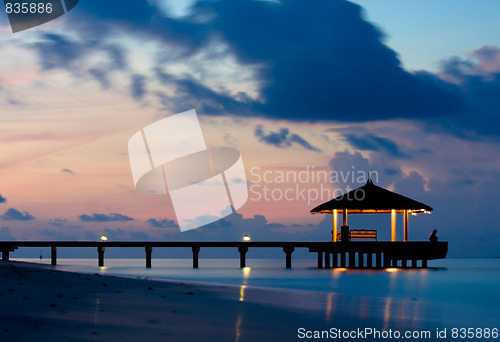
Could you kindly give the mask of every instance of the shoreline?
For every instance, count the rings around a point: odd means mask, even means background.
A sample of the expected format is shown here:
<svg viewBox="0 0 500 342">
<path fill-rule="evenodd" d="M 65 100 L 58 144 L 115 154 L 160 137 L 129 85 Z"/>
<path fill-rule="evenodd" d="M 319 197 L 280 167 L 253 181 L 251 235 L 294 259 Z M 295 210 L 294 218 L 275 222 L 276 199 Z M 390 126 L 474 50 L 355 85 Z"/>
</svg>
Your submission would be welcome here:
<svg viewBox="0 0 500 342">
<path fill-rule="evenodd" d="M 1 261 L 0 269 L 0 341 L 163 341 L 259 341 L 304 341 L 298 335 L 298 329 L 315 330 L 328 330 L 332 328 L 355 330 L 369 327 L 381 330 L 432 330 L 456 327 L 466 322 L 475 326 L 496 325 L 496 315 L 485 315 L 498 311 L 494 299 L 480 304 L 474 300 L 455 302 L 413 294 L 404 297 L 374 296 L 367 293 L 350 294 L 341 292 L 323 292 L 304 290 L 252 287 L 247 285 L 210 284 L 197 282 L 111 275 L 64 270 L 60 266 L 14 261 Z M 373 273 L 363 274 L 356 272 L 353 276 L 366 286 L 391 287 L 398 284 L 392 273 L 382 279 L 390 282 L 374 283 Z M 441 279 L 444 273 L 432 271 L 428 276 L 434 275 Z M 454 284 L 452 277 L 439 285 Z M 367 339 L 349 339 L 353 341 L 361 341 Z M 475 297 L 474 292 L 466 292 Z"/>
<path fill-rule="evenodd" d="M 0 309 L 0 340 L 13 341 L 162 341 L 195 341 L 199 340 L 230 341 L 252 341 L 297 340 L 297 328 L 304 326 L 321 326 L 325 319 L 318 313 L 282 308 L 262 303 L 245 302 L 245 289 L 224 286 L 196 285 L 192 284 L 77 273 L 55 270 L 52 266 L 4 260 L 0 265 L 0 299 L 3 304 Z M 267 291 L 254 289 L 251 291 L 263 293 Z"/>
</svg>

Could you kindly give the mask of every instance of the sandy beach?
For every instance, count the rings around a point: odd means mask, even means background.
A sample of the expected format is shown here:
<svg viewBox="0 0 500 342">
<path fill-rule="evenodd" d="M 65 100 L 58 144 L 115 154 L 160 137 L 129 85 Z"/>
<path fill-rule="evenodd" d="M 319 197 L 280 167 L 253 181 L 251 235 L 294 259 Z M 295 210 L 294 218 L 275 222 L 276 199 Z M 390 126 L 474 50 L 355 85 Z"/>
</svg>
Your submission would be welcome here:
<svg viewBox="0 0 500 342">
<path fill-rule="evenodd" d="M 321 328 L 326 320 L 318 314 L 281 308 L 263 303 L 249 303 L 244 300 L 244 289 L 236 287 L 195 285 L 189 284 L 135 279 L 57 271 L 50 266 L 9 261 L 0 263 L 0 341 L 258 341 L 297 340 L 297 328 L 304 326 Z"/>
<path fill-rule="evenodd" d="M 358 290 L 318 291 L 255 287 L 246 285 L 219 285 L 173 280 L 157 280 L 75 272 L 70 267 L 12 261 L 0 261 L 0 341 L 149 341 L 259 341 L 316 341 L 339 340 L 334 337 L 304 338 L 298 330 L 314 332 L 340 328 L 343 332 L 364 329 L 415 333 L 428 332 L 435 338 L 437 331 L 462 327 L 467 324 L 479 328 L 497 328 L 498 317 L 497 278 L 488 269 L 496 270 L 496 260 L 469 263 L 469 269 L 436 269 L 403 272 L 398 275 L 393 272 L 354 272 L 333 281 L 345 281 Z M 339 339 L 353 341 L 381 341 L 373 336 Z M 470 266 L 484 264 L 479 273 Z M 277 269 L 275 277 L 283 277 Z M 377 287 L 377 291 L 370 291 L 370 287 Z M 320 277 L 306 280 L 319 281 Z M 421 338 L 407 338 L 415 341 Z"/>
</svg>

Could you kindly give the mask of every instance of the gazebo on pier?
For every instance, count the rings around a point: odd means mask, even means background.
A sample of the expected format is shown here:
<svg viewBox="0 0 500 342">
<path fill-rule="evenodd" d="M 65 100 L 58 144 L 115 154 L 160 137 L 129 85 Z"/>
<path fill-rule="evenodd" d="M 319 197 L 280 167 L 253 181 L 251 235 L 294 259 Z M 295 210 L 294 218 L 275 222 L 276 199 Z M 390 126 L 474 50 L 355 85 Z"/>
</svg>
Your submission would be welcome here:
<svg viewBox="0 0 500 342">
<path fill-rule="evenodd" d="M 333 228 L 332 241 L 337 243 L 337 218 L 340 211 L 343 215 L 343 226 L 347 227 L 347 219 L 348 215 L 365 214 L 391 214 L 391 232 L 392 242 L 396 241 L 396 214 L 402 214 L 404 230 L 403 237 L 403 241 L 408 241 L 408 218 L 409 214 L 416 215 L 419 213 L 429 213 L 433 210 L 430 206 L 390 191 L 375 185 L 370 178 L 364 186 L 363 186 L 333 199 L 318 206 L 311 210 L 311 214 L 333 214 Z"/>
<path fill-rule="evenodd" d="M 427 260 L 445 258 L 447 253 L 448 246 L 447 242 L 409 242 L 408 235 L 408 215 L 416 215 L 420 213 L 430 213 L 433 209 L 427 205 L 375 185 L 370 178 L 365 185 L 313 208 L 310 212 L 314 214 L 331 214 L 333 218 L 332 242 L 329 247 L 323 249 L 311 250 L 311 252 L 318 252 L 318 267 L 322 267 L 322 253 L 325 253 L 325 267 L 330 267 L 330 254 L 333 254 L 333 267 L 339 267 L 337 258 L 340 253 L 340 267 L 346 267 L 346 254 L 349 258 L 349 267 L 355 267 L 355 254 L 358 253 L 358 268 L 373 267 L 372 256 L 375 254 L 377 268 L 385 267 L 399 267 L 398 261 L 401 261 L 401 267 L 407 267 L 407 261 L 412 260 L 411 267 L 416 267 L 419 259 L 423 268 L 427 266 Z M 379 242 L 376 230 L 350 230 L 347 221 L 348 216 L 357 214 L 391 214 L 391 242 Z M 403 214 L 403 241 L 396 242 L 396 214 Z M 337 233 L 338 217 L 339 213 L 343 213 L 343 222 L 340 235 Z M 374 239 L 378 241 L 359 242 L 350 242 L 355 239 Z M 365 264 L 364 260 L 365 254 L 367 259 Z"/>
</svg>

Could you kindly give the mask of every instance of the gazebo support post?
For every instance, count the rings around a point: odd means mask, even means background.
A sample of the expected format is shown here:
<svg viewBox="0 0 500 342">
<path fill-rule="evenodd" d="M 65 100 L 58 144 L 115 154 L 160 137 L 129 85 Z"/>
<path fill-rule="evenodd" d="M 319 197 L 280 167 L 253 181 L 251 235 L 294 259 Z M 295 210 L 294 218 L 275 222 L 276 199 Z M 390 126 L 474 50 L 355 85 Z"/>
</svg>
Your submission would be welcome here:
<svg viewBox="0 0 500 342">
<path fill-rule="evenodd" d="M 332 211 L 333 221 L 332 238 L 332 242 L 337 242 L 337 209 L 335 209 Z"/>
<path fill-rule="evenodd" d="M 348 213 L 347 209 L 343 209 L 343 226 L 347 226 L 347 217 Z"/>
<path fill-rule="evenodd" d="M 403 219 L 404 231 L 404 242 L 407 242 L 408 240 L 408 210 L 404 210 L 403 215 L 404 215 Z"/>
<path fill-rule="evenodd" d="M 395 242 L 396 240 L 396 211 L 395 209 L 391 209 L 391 229 L 392 241 Z"/>
<path fill-rule="evenodd" d="M 341 252 L 341 266 L 339 267 L 344 268 L 346 267 L 346 252 L 347 251 L 343 250 Z"/>
</svg>

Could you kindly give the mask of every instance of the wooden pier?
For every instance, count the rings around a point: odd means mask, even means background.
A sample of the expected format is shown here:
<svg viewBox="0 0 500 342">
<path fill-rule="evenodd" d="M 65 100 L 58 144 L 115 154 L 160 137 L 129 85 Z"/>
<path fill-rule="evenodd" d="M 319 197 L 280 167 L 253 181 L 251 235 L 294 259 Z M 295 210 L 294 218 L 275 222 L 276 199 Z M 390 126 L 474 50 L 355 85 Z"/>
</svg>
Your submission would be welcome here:
<svg viewBox="0 0 500 342">
<path fill-rule="evenodd" d="M 292 268 L 292 254 L 296 248 L 306 248 L 313 253 L 317 253 L 317 268 L 380 268 L 415 268 L 419 267 L 426 268 L 428 260 L 445 258 L 448 250 L 448 242 L 377 242 L 373 241 L 347 242 L 231 242 L 117 242 L 69 241 L 0 241 L 0 249 L 2 253 L 2 260 L 9 260 L 9 253 L 21 247 L 51 247 L 51 265 L 57 265 L 57 247 L 92 247 L 97 249 L 99 267 L 104 267 L 104 256 L 106 248 L 119 248 L 127 247 L 144 248 L 145 254 L 146 267 L 150 268 L 151 264 L 153 248 L 191 248 L 193 257 L 193 268 L 198 268 L 201 248 L 213 247 L 220 248 L 230 248 L 237 249 L 240 259 L 240 268 L 246 267 L 246 254 L 250 248 L 258 247 L 273 248 L 281 248 L 285 254 L 285 268 Z"/>
</svg>

